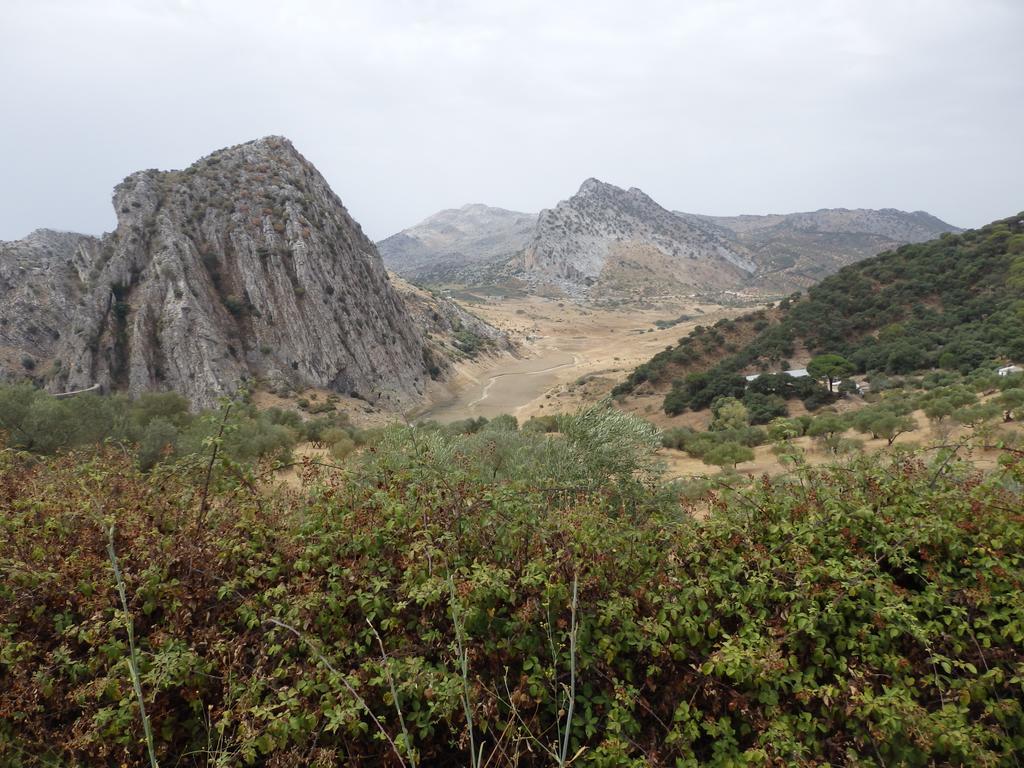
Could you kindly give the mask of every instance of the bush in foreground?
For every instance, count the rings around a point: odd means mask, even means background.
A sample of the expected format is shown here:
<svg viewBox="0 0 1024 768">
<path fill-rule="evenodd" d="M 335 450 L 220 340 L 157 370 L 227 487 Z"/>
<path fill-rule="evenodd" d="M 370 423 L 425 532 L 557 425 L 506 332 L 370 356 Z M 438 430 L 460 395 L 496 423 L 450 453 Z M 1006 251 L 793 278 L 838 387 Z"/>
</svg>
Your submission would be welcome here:
<svg viewBox="0 0 1024 768">
<path fill-rule="evenodd" d="M 910 458 L 872 458 L 713 495 L 711 516 L 697 523 L 659 481 L 648 460 L 652 436 L 622 420 L 608 422 L 597 413 L 566 424 L 559 437 L 499 430 L 468 435 L 393 429 L 344 474 L 325 475 L 302 494 L 257 491 L 258 468 L 220 475 L 204 505 L 202 478 L 162 464 L 145 476 L 118 451 L 40 458 L 5 450 L 0 459 L 0 764 L 144 764 L 147 758 L 129 672 L 127 636 L 106 548 L 109 525 L 125 580 L 147 712 L 162 765 L 470 765 L 473 749 L 490 765 L 553 765 L 563 753 L 580 765 L 1011 765 L 1024 748 L 1024 600 L 1023 462 L 1014 454 L 987 479 L 947 456 L 932 466 Z M 627 445 L 592 456 L 592 442 L 611 436 Z M 568 474 L 543 462 L 544 455 L 576 461 Z"/>
</svg>

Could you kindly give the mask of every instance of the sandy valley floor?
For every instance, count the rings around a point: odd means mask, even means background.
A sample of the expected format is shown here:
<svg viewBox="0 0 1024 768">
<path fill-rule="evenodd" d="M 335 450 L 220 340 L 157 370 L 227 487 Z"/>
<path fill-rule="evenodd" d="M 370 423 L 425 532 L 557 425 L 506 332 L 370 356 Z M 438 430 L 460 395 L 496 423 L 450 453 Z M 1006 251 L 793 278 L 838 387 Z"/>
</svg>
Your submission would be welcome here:
<svg viewBox="0 0 1024 768">
<path fill-rule="evenodd" d="M 597 309 L 540 297 L 525 297 L 468 304 L 468 309 L 509 333 L 520 346 L 520 358 L 506 356 L 461 364 L 453 381 L 433 393 L 433 403 L 419 414 L 419 418 L 447 422 L 465 418 L 513 413 L 521 422 L 532 416 L 575 409 L 582 402 L 605 394 L 637 365 L 687 334 L 696 324 L 708 325 L 723 317 L 734 317 L 746 310 L 692 302 L 655 309 Z M 668 328 L 657 329 L 654 322 L 675 319 L 683 313 L 693 318 Z"/>
</svg>

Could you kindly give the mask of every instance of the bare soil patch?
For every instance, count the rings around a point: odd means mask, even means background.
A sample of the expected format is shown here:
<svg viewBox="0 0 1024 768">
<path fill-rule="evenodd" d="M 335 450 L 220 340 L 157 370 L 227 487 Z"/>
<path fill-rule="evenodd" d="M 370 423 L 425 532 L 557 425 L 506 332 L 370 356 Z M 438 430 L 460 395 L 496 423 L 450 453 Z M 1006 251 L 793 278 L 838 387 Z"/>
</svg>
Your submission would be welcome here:
<svg viewBox="0 0 1024 768">
<path fill-rule="evenodd" d="M 723 317 L 734 317 L 748 310 L 694 301 L 679 300 L 649 308 L 604 308 L 585 306 L 543 297 L 527 296 L 474 302 L 469 309 L 508 334 L 520 347 L 520 358 L 504 357 L 459 363 L 455 375 L 445 386 L 432 389 L 430 403 L 417 417 L 445 422 L 474 417 L 511 413 L 521 421 L 537 415 L 567 411 L 608 395 L 636 366 L 684 336 L 698 324 L 710 325 Z M 656 327 L 656 322 L 674 320 L 685 314 L 690 319 L 665 328 Z"/>
</svg>

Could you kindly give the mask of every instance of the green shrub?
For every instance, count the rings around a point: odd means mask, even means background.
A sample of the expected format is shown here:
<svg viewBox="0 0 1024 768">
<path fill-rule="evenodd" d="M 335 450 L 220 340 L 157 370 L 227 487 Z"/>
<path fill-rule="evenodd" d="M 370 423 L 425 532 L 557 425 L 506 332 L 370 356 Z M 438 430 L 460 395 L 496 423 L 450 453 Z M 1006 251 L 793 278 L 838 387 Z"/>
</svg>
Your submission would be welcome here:
<svg viewBox="0 0 1024 768">
<path fill-rule="evenodd" d="M 350 437 L 346 436 L 338 439 L 330 443 L 330 452 L 332 457 L 339 460 L 343 460 L 355 451 L 357 445 Z"/>
<path fill-rule="evenodd" d="M 536 416 L 532 417 L 523 424 L 522 431 L 527 432 L 537 432 L 550 433 L 558 431 L 558 421 L 557 416 L 550 415 L 544 416 Z"/>
<path fill-rule="evenodd" d="M 930 465 L 916 458 L 857 457 L 840 469 L 811 469 L 733 489 L 700 484 L 665 495 L 644 461 L 589 455 L 604 437 L 627 438 L 625 456 L 648 457 L 651 435 L 635 424 L 601 412 L 576 415 L 564 437 L 505 431 L 452 436 L 441 430 L 390 430 L 373 450 L 303 494 L 254 494 L 244 471 L 217 476 L 204 512 L 201 474 L 160 467 L 143 476 L 119 449 L 41 459 L 0 449 L 0 559 L 8 576 L 0 584 L 0 742 L 15 764 L 140 765 L 147 760 L 126 661 L 126 638 L 105 545 L 111 522 L 135 630 L 143 690 L 161 765 L 205 761 L 260 765 L 398 764 L 391 746 L 422 765 L 468 765 L 471 742 L 490 765 L 511 765 L 507 744 L 523 744 L 516 762 L 524 768 L 554 764 L 547 750 L 568 727 L 567 753 L 583 765 L 1012 765 L 1024 748 L 1024 602 L 1023 462 L 1011 452 L 988 478 L 950 456 Z M 706 521 L 694 521 L 677 502 L 682 495 L 710 507 Z M 648 481 L 623 489 L 622 478 L 637 471 Z M 506 465 L 480 457 L 491 446 Z"/>
<path fill-rule="evenodd" d="M 179 435 L 179 429 L 165 417 L 157 416 L 148 421 L 139 441 L 138 456 L 139 468 L 143 471 L 148 471 L 166 456 L 172 455 L 176 448 Z"/>
<path fill-rule="evenodd" d="M 730 466 L 734 468 L 737 464 L 754 460 L 754 451 L 740 443 L 726 442 L 715 446 L 706 452 L 702 459 L 705 463 L 722 467 Z"/>
<path fill-rule="evenodd" d="M 761 394 L 754 392 L 747 392 L 744 396 L 742 401 L 748 412 L 750 424 L 759 425 L 766 424 L 779 417 L 784 417 L 788 415 L 788 409 L 785 401 L 781 396 L 768 394 Z"/>
<path fill-rule="evenodd" d="M 749 422 L 749 415 L 744 403 L 733 397 L 719 397 L 711 405 L 712 417 L 709 429 L 713 431 L 719 431 L 741 429 L 747 426 Z"/>
<path fill-rule="evenodd" d="M 245 313 L 246 307 L 246 303 L 236 295 L 228 295 L 223 298 L 223 303 L 225 307 L 231 315 L 237 318 L 241 317 Z"/>
</svg>

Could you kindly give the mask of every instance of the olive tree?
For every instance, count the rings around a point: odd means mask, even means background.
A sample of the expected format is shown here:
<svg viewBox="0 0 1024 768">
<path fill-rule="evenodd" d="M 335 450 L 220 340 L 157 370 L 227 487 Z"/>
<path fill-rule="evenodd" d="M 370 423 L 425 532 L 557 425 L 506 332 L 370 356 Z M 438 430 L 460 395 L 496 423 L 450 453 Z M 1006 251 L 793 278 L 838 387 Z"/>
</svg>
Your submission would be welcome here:
<svg viewBox="0 0 1024 768">
<path fill-rule="evenodd" d="M 834 384 L 845 377 L 850 375 L 855 369 L 854 365 L 845 358 L 837 354 L 823 354 L 815 357 L 808 363 L 807 370 L 809 375 L 817 379 L 824 379 L 828 382 L 829 393 L 834 392 Z"/>
</svg>

